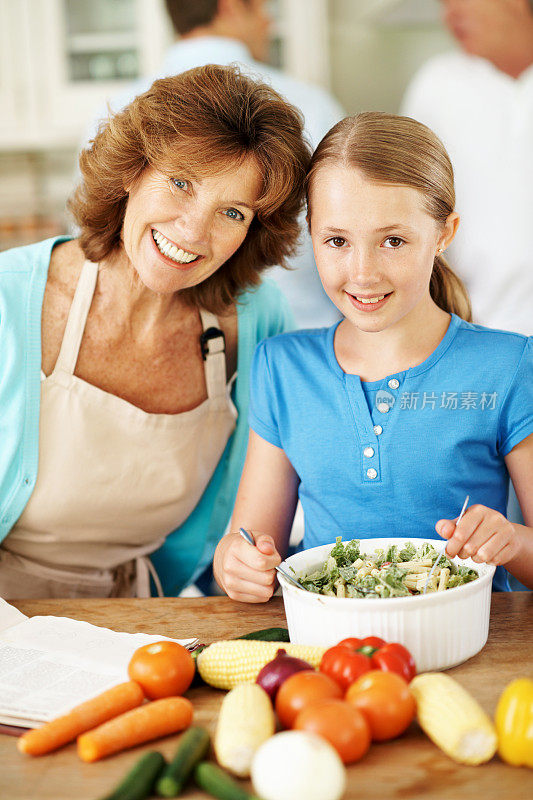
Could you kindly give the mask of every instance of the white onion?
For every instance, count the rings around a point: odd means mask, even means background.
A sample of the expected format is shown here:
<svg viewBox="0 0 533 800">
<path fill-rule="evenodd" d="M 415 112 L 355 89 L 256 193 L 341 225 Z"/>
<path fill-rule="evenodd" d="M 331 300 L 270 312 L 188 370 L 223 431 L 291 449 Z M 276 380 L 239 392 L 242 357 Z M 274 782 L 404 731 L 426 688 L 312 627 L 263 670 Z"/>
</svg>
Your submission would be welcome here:
<svg viewBox="0 0 533 800">
<path fill-rule="evenodd" d="M 254 789 L 263 800 L 340 800 L 345 789 L 346 775 L 344 766 L 336 750 L 324 739 L 314 734 L 301 731 L 286 731 L 274 735 L 261 745 L 253 759 L 251 769 L 251 776 Z"/>
</svg>

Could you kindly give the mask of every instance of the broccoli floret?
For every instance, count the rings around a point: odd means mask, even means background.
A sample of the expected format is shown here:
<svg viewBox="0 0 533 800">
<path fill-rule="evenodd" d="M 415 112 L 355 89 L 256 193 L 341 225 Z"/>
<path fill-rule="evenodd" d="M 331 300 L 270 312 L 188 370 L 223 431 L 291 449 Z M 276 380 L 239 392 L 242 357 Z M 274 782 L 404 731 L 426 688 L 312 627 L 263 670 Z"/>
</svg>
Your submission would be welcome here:
<svg viewBox="0 0 533 800">
<path fill-rule="evenodd" d="M 345 555 L 348 561 L 353 564 L 356 560 L 360 558 L 360 540 L 352 539 L 345 547 Z"/>
<path fill-rule="evenodd" d="M 416 548 L 412 542 L 408 542 L 404 547 L 398 554 L 398 560 L 401 562 L 411 561 L 415 557 L 416 553 Z"/>
<path fill-rule="evenodd" d="M 420 547 L 418 552 L 418 556 L 420 559 L 424 559 L 431 558 L 433 561 L 439 555 L 432 545 L 428 543 L 423 543 Z"/>
<path fill-rule="evenodd" d="M 330 558 L 333 558 L 338 566 L 345 566 L 349 564 L 342 541 L 341 537 L 336 537 L 336 543 L 330 552 Z"/>
</svg>

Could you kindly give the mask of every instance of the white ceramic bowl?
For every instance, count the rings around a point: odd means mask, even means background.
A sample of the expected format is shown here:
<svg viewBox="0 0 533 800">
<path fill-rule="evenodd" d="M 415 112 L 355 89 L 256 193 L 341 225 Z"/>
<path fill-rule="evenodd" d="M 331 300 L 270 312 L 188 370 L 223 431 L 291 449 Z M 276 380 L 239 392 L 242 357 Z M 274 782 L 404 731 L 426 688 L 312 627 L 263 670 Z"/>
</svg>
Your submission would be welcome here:
<svg viewBox="0 0 533 800">
<path fill-rule="evenodd" d="M 460 664 L 480 651 L 485 644 L 488 636 L 492 583 L 495 567 L 487 564 L 478 564 L 468 559 L 454 558 L 453 562 L 474 568 L 481 576 L 472 582 L 443 592 L 392 598 L 338 598 L 321 595 L 295 587 L 279 574 L 291 643 L 330 646 L 347 637 L 379 636 L 390 642 L 400 642 L 409 649 L 414 657 L 418 672 L 444 669 Z M 319 568 L 326 560 L 334 544 L 328 544 L 294 554 L 281 564 L 286 568 L 292 567 L 299 576 Z M 402 546 L 409 541 L 417 545 L 427 542 L 438 547 L 442 542 L 432 539 L 396 538 L 362 539 L 360 545 L 361 553 L 370 553 L 379 548 L 385 549 L 392 544 Z"/>
</svg>

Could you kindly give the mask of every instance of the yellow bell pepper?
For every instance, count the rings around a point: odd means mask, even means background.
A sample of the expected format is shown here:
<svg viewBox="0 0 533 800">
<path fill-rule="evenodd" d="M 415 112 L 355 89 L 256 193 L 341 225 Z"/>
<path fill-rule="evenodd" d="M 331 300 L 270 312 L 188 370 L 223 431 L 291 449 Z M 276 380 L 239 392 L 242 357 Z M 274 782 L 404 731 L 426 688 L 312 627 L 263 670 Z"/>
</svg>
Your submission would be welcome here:
<svg viewBox="0 0 533 800">
<path fill-rule="evenodd" d="M 496 710 L 495 721 L 499 741 L 498 750 L 500 757 L 509 764 L 516 766 L 527 766 L 533 768 L 533 680 L 526 678 L 521 678 L 513 681 L 505 688 L 499 699 Z"/>
</svg>

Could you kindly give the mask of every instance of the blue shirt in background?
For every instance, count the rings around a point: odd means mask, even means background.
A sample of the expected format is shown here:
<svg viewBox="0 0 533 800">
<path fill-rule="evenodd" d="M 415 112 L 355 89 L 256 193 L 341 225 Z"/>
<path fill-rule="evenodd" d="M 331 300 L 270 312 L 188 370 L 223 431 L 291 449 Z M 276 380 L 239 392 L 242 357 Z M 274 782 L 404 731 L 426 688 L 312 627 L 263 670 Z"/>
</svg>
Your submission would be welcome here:
<svg viewBox="0 0 533 800">
<path fill-rule="evenodd" d="M 533 338 L 470 324 L 453 314 L 448 330 L 435 351 L 421 364 L 378 381 L 363 383 L 357 375 L 343 373 L 334 353 L 334 336 L 338 323 L 329 328 L 282 334 L 258 345 L 251 375 L 250 425 L 259 436 L 284 450 L 300 478 L 299 495 L 305 517 L 304 549 L 328 543 L 341 534 L 342 539 L 384 537 L 435 538 L 442 541 L 434 529 L 440 518 L 456 518 L 468 493 L 472 504 L 482 504 L 506 514 L 509 476 L 503 458 L 533 430 Z M 509 590 L 506 569 L 498 566 L 493 583 L 494 589 Z"/>
</svg>

